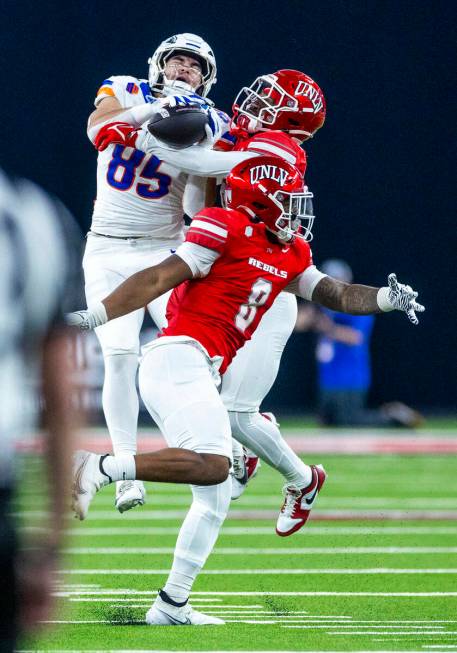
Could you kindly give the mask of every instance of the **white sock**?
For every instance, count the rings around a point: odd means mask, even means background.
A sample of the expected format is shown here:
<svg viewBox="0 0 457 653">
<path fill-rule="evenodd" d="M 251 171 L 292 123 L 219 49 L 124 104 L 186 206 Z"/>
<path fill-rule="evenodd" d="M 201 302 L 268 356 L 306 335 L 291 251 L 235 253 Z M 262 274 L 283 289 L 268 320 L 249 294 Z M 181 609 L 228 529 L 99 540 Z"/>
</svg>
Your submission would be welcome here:
<svg viewBox="0 0 457 653">
<path fill-rule="evenodd" d="M 134 455 L 128 454 L 118 454 L 120 455 L 113 456 L 109 455 L 104 458 L 102 463 L 102 467 L 106 475 L 108 475 L 114 481 L 135 480 L 136 476 L 136 468 Z"/>
<path fill-rule="evenodd" d="M 308 486 L 312 479 L 311 468 L 302 461 L 293 451 L 283 438 L 277 425 L 263 416 L 258 412 L 252 413 L 234 412 L 230 411 L 229 414 L 233 437 L 271 466 L 282 474 L 288 483 L 302 488 Z"/>
<path fill-rule="evenodd" d="M 182 602 L 188 599 L 195 578 L 205 563 L 215 544 L 222 524 L 229 509 L 231 497 L 231 479 L 227 478 L 223 483 L 211 486 L 191 486 L 193 494 L 193 501 L 180 530 L 176 543 L 174 560 L 170 574 L 163 589 L 171 599 L 177 602 Z"/>
<path fill-rule="evenodd" d="M 129 353 L 105 356 L 105 373 L 102 398 L 105 417 L 112 442 L 114 454 L 128 453 L 135 454 L 137 445 L 136 439 L 139 405 L 139 401 L 135 383 L 138 364 L 138 355 Z"/>
</svg>

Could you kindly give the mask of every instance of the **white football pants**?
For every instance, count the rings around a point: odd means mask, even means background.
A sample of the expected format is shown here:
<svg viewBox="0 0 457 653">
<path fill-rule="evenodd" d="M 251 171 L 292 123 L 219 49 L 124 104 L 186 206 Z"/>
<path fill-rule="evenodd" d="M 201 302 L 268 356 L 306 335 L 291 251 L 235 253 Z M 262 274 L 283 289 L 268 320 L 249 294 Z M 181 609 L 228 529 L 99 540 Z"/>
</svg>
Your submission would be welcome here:
<svg viewBox="0 0 457 653">
<path fill-rule="evenodd" d="M 139 345 L 139 335 L 144 318 L 144 310 L 140 309 L 125 316 L 118 318 L 95 330 L 102 349 L 105 365 L 103 392 L 103 410 L 115 453 L 136 453 L 136 439 L 139 404 L 135 383 L 138 366 Z M 102 300 L 131 275 L 164 260 L 179 246 L 180 242 L 154 239 L 117 239 L 100 236 L 89 233 L 83 262 L 87 305 Z M 147 308 L 159 330 L 166 325 L 165 314 L 169 292 L 149 304 Z"/>
<path fill-rule="evenodd" d="M 292 293 L 283 292 L 278 296 L 270 309 L 263 317 L 251 340 L 240 349 L 223 377 L 221 395 L 224 404 L 229 412 L 233 438 L 252 451 L 284 476 L 288 483 L 304 487 L 309 477 L 309 469 L 292 450 L 282 437 L 277 424 L 266 419 L 259 413 L 260 405 L 276 380 L 282 354 L 295 325 L 297 314 L 297 299 Z M 234 455 L 238 454 L 238 448 L 234 445 Z"/>
<path fill-rule="evenodd" d="M 231 458 L 232 447 L 229 418 L 211 375 L 211 367 L 207 357 L 197 344 L 177 343 L 167 337 L 145 347 L 139 371 L 140 394 L 149 412 L 161 430 L 169 446 L 189 449 L 195 452 L 217 454 Z M 210 486 L 192 486 L 193 501 L 178 535 L 172 569 L 164 589 L 172 599 L 179 602 L 187 599 L 194 581 L 213 548 L 230 505 L 231 481 L 228 477 L 222 484 Z"/>
</svg>

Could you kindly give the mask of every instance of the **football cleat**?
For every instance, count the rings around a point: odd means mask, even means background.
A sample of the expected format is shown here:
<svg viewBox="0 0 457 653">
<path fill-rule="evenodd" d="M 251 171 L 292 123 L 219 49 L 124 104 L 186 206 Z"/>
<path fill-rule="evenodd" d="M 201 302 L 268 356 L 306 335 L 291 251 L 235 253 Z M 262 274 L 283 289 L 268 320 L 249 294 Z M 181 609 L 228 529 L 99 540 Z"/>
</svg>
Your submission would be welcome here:
<svg viewBox="0 0 457 653">
<path fill-rule="evenodd" d="M 146 496 L 146 491 L 142 481 L 137 481 L 127 480 L 125 481 L 118 481 L 116 484 L 115 506 L 120 513 L 125 512 L 139 505 L 141 506 L 145 504 Z"/>
<path fill-rule="evenodd" d="M 243 456 L 234 456 L 233 461 L 233 467 L 231 475 L 232 481 L 232 486 L 231 499 L 234 500 L 238 499 L 243 493 L 247 486 L 249 480 L 255 476 L 260 466 L 260 461 L 258 457 L 252 454 L 243 453 Z"/>
<path fill-rule="evenodd" d="M 279 514 L 276 527 L 276 533 L 280 536 L 285 537 L 294 533 L 304 526 L 316 501 L 318 494 L 322 487 L 326 479 L 327 475 L 322 465 L 311 465 L 312 475 L 311 483 L 306 488 L 300 488 L 292 485 L 284 487 L 284 493 L 285 497 L 284 502 Z"/>
<path fill-rule="evenodd" d="M 152 606 L 146 614 L 145 620 L 148 625 L 167 626 L 216 625 L 224 625 L 225 623 L 222 619 L 199 612 L 193 609 L 187 601 L 184 605 L 180 605 L 169 602 L 171 600 L 163 590 L 161 590 Z"/>
<path fill-rule="evenodd" d="M 76 518 L 83 520 L 86 518 L 90 504 L 96 492 L 106 485 L 113 481 L 103 470 L 102 464 L 104 459 L 108 454 L 102 456 L 82 450 L 74 452 L 73 461 L 72 509 L 75 513 Z"/>
</svg>

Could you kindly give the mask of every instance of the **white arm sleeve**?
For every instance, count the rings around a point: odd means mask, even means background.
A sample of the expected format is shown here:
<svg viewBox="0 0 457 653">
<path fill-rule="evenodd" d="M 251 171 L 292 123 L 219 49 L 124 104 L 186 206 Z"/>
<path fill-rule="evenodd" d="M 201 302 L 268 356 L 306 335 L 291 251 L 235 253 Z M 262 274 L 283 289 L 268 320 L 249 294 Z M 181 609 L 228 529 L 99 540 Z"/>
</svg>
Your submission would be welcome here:
<svg viewBox="0 0 457 653">
<path fill-rule="evenodd" d="M 183 210 L 189 217 L 193 218 L 195 214 L 205 207 L 206 186 L 207 180 L 205 177 L 189 176 L 185 188 L 183 198 Z"/>
<path fill-rule="evenodd" d="M 285 289 L 285 290 L 301 297 L 307 300 L 311 301 L 313 292 L 319 281 L 328 275 L 321 272 L 313 265 L 305 270 L 292 281 Z"/>
<path fill-rule="evenodd" d="M 211 269 L 212 265 L 219 257 L 220 253 L 205 247 L 189 242 L 183 242 L 176 251 L 176 255 L 180 257 L 190 268 L 194 277 L 203 277 L 207 276 Z"/>
<path fill-rule="evenodd" d="M 226 152 L 209 150 L 199 146 L 192 146 L 181 150 L 171 149 L 143 129 L 139 133 L 136 146 L 143 151 L 148 152 L 152 152 L 160 159 L 172 165 L 187 174 L 206 177 L 216 177 L 220 176 L 225 177 L 231 169 L 239 163 L 246 160 L 261 155 L 257 152 Z"/>
</svg>

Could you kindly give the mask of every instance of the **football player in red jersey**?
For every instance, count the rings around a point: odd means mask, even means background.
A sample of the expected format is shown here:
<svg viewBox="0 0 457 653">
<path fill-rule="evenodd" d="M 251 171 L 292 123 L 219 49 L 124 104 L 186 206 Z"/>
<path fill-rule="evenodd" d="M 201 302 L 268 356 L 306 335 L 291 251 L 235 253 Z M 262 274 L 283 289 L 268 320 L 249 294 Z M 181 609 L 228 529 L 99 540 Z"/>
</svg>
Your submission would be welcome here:
<svg viewBox="0 0 457 653">
<path fill-rule="evenodd" d="M 153 151 L 162 159 L 190 174 L 208 176 L 223 176 L 239 161 L 246 158 L 246 154 L 276 154 L 297 167 L 304 177 L 306 169 L 306 154 L 299 144 L 314 135 L 324 122 L 326 109 L 325 98 L 317 83 L 302 72 L 291 70 L 281 70 L 273 74 L 264 75 L 256 79 L 251 86 L 242 88 L 234 103 L 230 131 L 223 134 L 216 145 L 218 152 L 197 147 L 177 151 L 159 146 L 146 130 L 133 133 L 137 148 Z M 276 379 L 283 350 L 296 322 L 297 304 L 295 297 L 289 293 L 282 293 L 277 299 L 252 339 L 238 354 L 224 377 L 221 392 L 224 403 L 229 412 L 234 441 L 233 479 L 232 498 L 238 498 L 245 488 L 248 478 L 255 470 L 259 456 L 284 476 L 286 482 L 285 491 L 287 506 L 294 497 L 298 501 L 302 490 L 311 480 L 309 469 L 283 439 L 273 415 L 260 413 L 260 405 Z M 289 535 L 282 510 L 279 515 L 276 530 L 279 535 Z M 107 140 L 115 138 L 115 133 L 111 129 L 105 136 L 101 146 L 105 148 Z M 239 441 L 253 452 L 246 461 Z"/>
<path fill-rule="evenodd" d="M 230 504 L 231 486 L 228 476 L 232 452 L 230 422 L 216 385 L 238 350 L 248 341 L 280 292 L 286 290 L 335 310 L 360 314 L 370 314 L 397 309 L 406 312 L 412 323 L 417 323 L 415 312 L 425 310 L 416 301 L 417 293 L 390 274 L 388 287 L 378 288 L 341 282 L 324 275 L 314 266 L 309 243 L 314 217 L 310 208 L 311 197 L 298 170 L 279 157 L 270 156 L 247 161 L 237 165 L 228 176 L 223 194 L 227 208 L 207 208 L 195 215 L 184 242 L 165 262 L 131 276 L 102 302 L 69 316 L 69 322 L 83 329 L 91 329 L 139 308 L 172 288 L 180 295 L 163 335 L 145 348 L 140 370 L 140 391 L 146 406 L 167 440 L 169 448 L 149 454 L 104 456 L 82 451 L 75 455 L 74 510 L 81 520 L 86 517 L 92 497 L 103 486 L 120 479 L 138 479 L 160 482 L 191 483 L 194 500 L 178 535 L 172 569 L 165 586 L 146 615 L 147 623 L 157 625 L 220 624 L 222 620 L 193 611 L 188 602 L 192 584 L 211 551 Z M 323 466 L 310 466 L 310 483 L 301 492 L 300 501 L 288 516 L 290 528 L 299 527 L 306 520 L 326 477 Z"/>
</svg>

